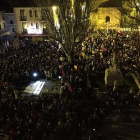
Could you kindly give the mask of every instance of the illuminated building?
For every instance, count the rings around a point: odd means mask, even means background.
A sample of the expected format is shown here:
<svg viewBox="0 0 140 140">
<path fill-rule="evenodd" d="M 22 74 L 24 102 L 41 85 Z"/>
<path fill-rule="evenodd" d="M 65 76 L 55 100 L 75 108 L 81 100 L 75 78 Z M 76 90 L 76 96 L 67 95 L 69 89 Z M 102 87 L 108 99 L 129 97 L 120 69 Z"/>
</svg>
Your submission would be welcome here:
<svg viewBox="0 0 140 140">
<path fill-rule="evenodd" d="M 13 6 L 16 25 L 16 32 L 20 39 L 21 38 L 25 38 L 32 39 L 32 41 L 41 41 L 46 37 L 47 37 L 45 30 L 46 26 L 46 21 L 45 23 L 46 18 L 45 17 L 43 13 L 42 15 L 42 8 L 40 7 L 34 7 L 30 2 L 26 1 L 17 1 L 17 4 L 16 1 L 13 5 L 15 6 Z"/>
<path fill-rule="evenodd" d="M 116 7 L 117 6 L 116 3 L 111 3 L 107 1 L 109 0 L 97 0 L 96 7 L 97 7 L 94 11 L 90 13 L 90 21 L 91 25 L 90 28 L 92 28 L 96 30 L 100 29 L 104 31 L 107 31 L 108 29 L 119 30 L 132 30 L 132 28 L 138 29 L 139 23 L 138 25 L 137 21 L 129 18 L 118 10 Z M 33 7 L 29 4 L 25 2 L 23 4 L 19 2 L 19 4 L 14 6 L 14 13 L 16 25 L 16 31 L 19 36 L 28 37 L 32 38 L 33 41 L 42 40 L 43 40 L 43 37 L 47 36 L 45 30 L 47 25 L 46 21 L 46 17 L 43 15 L 42 14 L 41 7 Z M 58 11 L 59 13 L 59 6 L 58 8 L 57 5 L 52 7 L 52 12 L 54 19 L 54 25 L 56 28 L 57 29 L 61 28 L 59 22 Z M 139 13 L 134 9 L 129 9 L 127 6 L 127 0 L 122 0 L 122 3 L 121 3 L 125 8 L 126 6 L 126 10 L 130 12 L 131 15 L 138 16 Z M 81 7 L 84 15 L 85 5 L 86 7 L 86 2 Z M 74 0 L 71 0 L 72 4 L 72 11 L 71 13 L 75 12 L 73 7 L 74 3 Z M 75 14 L 71 14 L 72 17 Z"/>
</svg>

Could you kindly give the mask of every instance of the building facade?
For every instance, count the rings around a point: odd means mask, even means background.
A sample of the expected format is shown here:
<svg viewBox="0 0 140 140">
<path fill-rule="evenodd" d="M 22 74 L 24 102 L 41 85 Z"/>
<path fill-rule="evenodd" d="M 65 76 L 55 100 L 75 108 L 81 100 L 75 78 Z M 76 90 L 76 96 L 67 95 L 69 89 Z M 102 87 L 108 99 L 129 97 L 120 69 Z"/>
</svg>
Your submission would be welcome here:
<svg viewBox="0 0 140 140">
<path fill-rule="evenodd" d="M 10 10 L 5 11 L 3 14 L 5 21 L 6 31 L 7 29 L 10 33 L 9 37 L 9 41 L 12 42 L 14 39 L 15 34 L 16 36 L 16 26 L 15 22 L 13 9 L 8 9 Z"/>
<path fill-rule="evenodd" d="M 134 19 L 130 19 L 129 17 L 122 13 L 117 9 L 117 3 L 110 3 L 110 1 L 106 0 L 97 0 L 96 6 L 93 7 L 97 7 L 92 13 L 91 11 L 90 17 L 91 27 L 89 28 L 93 28 L 96 30 L 100 29 L 106 31 L 107 31 L 110 29 L 118 31 L 121 30 L 125 31 L 126 30 L 130 30 L 133 28 L 138 28 L 139 24 Z M 41 41 L 45 38 L 43 37 L 47 37 L 45 29 L 47 25 L 46 21 L 46 17 L 42 14 L 41 7 L 34 7 L 30 5 L 22 4 L 19 3 L 19 5 L 14 7 L 14 17 L 15 23 L 16 25 L 15 30 L 18 35 L 18 36 L 23 37 L 31 38 L 33 41 L 37 41 L 39 40 Z M 129 13 L 134 16 L 138 14 L 134 9 L 135 8 L 131 9 L 127 6 L 127 0 L 122 0 L 122 3 L 118 6 L 124 6 Z M 12 33 L 14 29 L 11 24 L 9 28 L 7 25 L 7 29 Z M 6 20 L 9 21 L 9 19 Z"/>
<path fill-rule="evenodd" d="M 9 37 L 10 33 L 7 29 L 6 26 L 4 14 L 5 11 L 0 11 L 0 45 L 2 46 L 8 43 L 6 42 L 9 41 Z"/>
<path fill-rule="evenodd" d="M 4 16 L 4 12 L 6 11 L 0 11 L 0 31 L 3 30 L 7 29 L 6 28 Z"/>
<path fill-rule="evenodd" d="M 19 36 L 23 36 L 32 38 L 32 40 L 39 40 L 37 41 L 41 40 L 42 42 L 44 35 L 45 37 L 44 30 L 46 25 L 45 21 L 45 17 L 41 14 L 42 12 L 41 13 L 41 8 L 39 7 L 14 7 L 14 13 L 16 25 L 16 31 Z"/>
<path fill-rule="evenodd" d="M 99 3 L 97 9 L 93 12 L 92 13 L 90 16 L 91 24 L 92 28 L 94 28 L 96 30 L 101 29 L 99 30 L 108 31 L 109 29 L 116 30 L 120 30 L 121 13 L 116 7 L 117 6 L 110 3 L 110 2 L 106 0 L 107 1 L 101 1 L 100 5 Z"/>
</svg>

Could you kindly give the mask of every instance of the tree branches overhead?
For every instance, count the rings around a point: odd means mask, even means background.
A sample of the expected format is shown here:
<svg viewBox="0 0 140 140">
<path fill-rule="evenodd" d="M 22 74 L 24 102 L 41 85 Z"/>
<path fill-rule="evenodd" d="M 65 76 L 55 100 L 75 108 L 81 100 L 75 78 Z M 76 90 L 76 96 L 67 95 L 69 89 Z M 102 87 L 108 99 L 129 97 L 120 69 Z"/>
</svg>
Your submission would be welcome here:
<svg viewBox="0 0 140 140">
<path fill-rule="evenodd" d="M 115 0 L 116 6 L 118 9 L 119 10 L 120 10 L 122 14 L 127 15 L 130 19 L 135 20 L 138 22 L 140 22 L 140 0 L 117 0 L 116 2 Z M 114 3 L 114 0 L 108 0 L 112 3 Z"/>
<path fill-rule="evenodd" d="M 84 39 L 86 33 L 90 25 L 90 21 L 89 18 L 90 14 L 93 10 L 97 8 L 96 5 L 96 0 L 52 0 L 32 0 L 34 1 L 38 7 L 42 7 L 43 14 L 46 16 L 47 29 L 50 34 L 61 43 L 67 55 L 69 55 L 73 50 L 77 41 Z"/>
</svg>

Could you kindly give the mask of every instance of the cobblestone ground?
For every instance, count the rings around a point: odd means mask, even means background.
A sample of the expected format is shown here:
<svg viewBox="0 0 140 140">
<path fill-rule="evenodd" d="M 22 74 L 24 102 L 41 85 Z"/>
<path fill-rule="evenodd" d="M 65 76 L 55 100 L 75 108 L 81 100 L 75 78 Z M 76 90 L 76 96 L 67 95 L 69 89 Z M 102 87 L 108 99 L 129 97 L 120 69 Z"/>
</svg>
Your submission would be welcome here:
<svg viewBox="0 0 140 140">
<path fill-rule="evenodd" d="M 43 96 L 48 94 L 52 94 L 59 93 L 60 92 L 61 82 L 60 80 L 50 80 L 44 79 L 40 79 L 36 81 L 46 82 L 45 83 L 39 95 L 40 96 L 42 96 L 43 94 Z M 29 82 L 28 82 L 23 85 L 25 86 L 22 86 L 22 91 L 20 92 L 24 91 L 24 89 L 31 83 Z M 26 93 L 22 93 L 22 96 L 31 96 L 31 94 Z"/>
<path fill-rule="evenodd" d="M 39 81 L 44 81 L 45 83 L 45 85 L 44 85 L 42 90 L 40 94 L 40 95 L 44 94 L 53 93 L 51 94 L 58 93 L 60 92 L 61 82 L 60 80 L 55 80 L 57 81 L 51 80 L 42 79 Z"/>
</svg>

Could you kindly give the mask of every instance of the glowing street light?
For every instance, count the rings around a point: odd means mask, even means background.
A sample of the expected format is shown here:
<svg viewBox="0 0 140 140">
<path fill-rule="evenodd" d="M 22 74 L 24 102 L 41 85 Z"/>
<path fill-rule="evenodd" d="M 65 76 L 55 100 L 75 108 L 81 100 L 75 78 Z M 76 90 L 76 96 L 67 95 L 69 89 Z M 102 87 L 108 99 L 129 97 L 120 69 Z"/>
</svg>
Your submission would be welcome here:
<svg viewBox="0 0 140 140">
<path fill-rule="evenodd" d="M 83 5 L 81 6 L 82 10 L 82 16 L 84 16 L 85 9 L 85 5 Z"/>
<path fill-rule="evenodd" d="M 55 6 L 53 6 L 52 9 L 53 10 L 54 22 L 56 28 L 59 29 L 60 27 L 58 16 L 56 12 L 57 7 Z"/>
<path fill-rule="evenodd" d="M 72 8 L 74 7 L 74 0 L 71 0 Z"/>
<path fill-rule="evenodd" d="M 55 7 L 57 6 L 53 6 L 52 8 L 54 13 L 55 12 L 57 8 Z"/>
<path fill-rule="evenodd" d="M 37 77 L 38 74 L 37 73 L 33 73 L 33 76 L 36 77 Z"/>
<path fill-rule="evenodd" d="M 140 5 L 140 3 L 137 2 L 136 4 L 138 8 Z"/>
<path fill-rule="evenodd" d="M 85 5 L 82 5 L 81 7 L 83 12 L 85 9 Z"/>
</svg>

